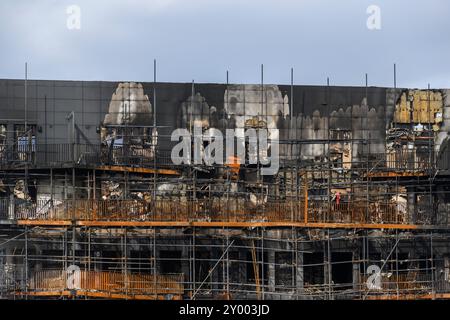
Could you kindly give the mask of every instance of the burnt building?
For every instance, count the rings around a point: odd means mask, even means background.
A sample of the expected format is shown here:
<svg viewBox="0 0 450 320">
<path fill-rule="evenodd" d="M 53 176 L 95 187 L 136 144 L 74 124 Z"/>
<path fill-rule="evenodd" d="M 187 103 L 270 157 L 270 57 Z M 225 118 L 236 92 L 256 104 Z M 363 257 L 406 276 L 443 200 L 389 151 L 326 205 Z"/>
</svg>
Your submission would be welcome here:
<svg viewBox="0 0 450 320">
<path fill-rule="evenodd" d="M 450 297 L 449 167 L 450 91 L 446 89 L 419 90 L 402 88 L 168 83 L 57 81 L 4 79 L 0 84 L 0 297 L 29 299 L 50 298 L 187 299 L 437 299 Z"/>
</svg>

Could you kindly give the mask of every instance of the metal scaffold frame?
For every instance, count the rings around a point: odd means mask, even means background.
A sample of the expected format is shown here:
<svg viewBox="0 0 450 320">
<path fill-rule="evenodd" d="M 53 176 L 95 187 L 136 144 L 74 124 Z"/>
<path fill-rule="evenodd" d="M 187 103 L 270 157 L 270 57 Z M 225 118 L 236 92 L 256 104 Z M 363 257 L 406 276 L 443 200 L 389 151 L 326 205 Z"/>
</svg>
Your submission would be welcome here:
<svg viewBox="0 0 450 320">
<path fill-rule="evenodd" d="M 329 78 L 323 90 L 323 108 L 311 117 L 294 106 L 293 69 L 291 75 L 289 112 L 280 120 L 280 167 L 276 175 L 262 176 L 259 170 L 265 166 L 258 146 L 255 165 L 237 162 L 211 165 L 192 163 L 174 164 L 171 159 L 170 129 L 157 121 L 157 89 L 155 60 L 152 88 L 152 124 L 103 124 L 97 129 L 101 140 L 97 144 L 82 142 L 83 129 L 75 112 L 65 113 L 68 134 L 67 141 L 36 143 L 34 134 L 40 127 L 30 121 L 27 114 L 29 82 L 25 81 L 25 123 L 4 134 L 14 137 L 14 143 L 0 148 L 0 173 L 2 193 L 8 195 L 0 198 L 0 298 L 15 299 L 53 298 L 58 299 L 326 299 L 450 299 L 450 227 L 443 201 L 450 194 L 446 187 L 450 178 L 437 163 L 435 148 L 436 134 L 432 126 L 431 89 L 426 90 L 428 110 L 423 112 L 419 129 L 414 126 L 414 111 L 409 112 L 410 120 L 398 114 L 405 92 L 393 85 L 393 120 L 380 136 L 373 136 L 367 114 L 382 110 L 376 117 L 388 120 L 387 108 L 374 110 L 366 74 L 364 98 L 361 105 L 349 108 L 351 127 L 338 126 L 340 110 L 333 102 Z M 261 111 L 244 119 L 244 128 L 259 130 L 269 128 L 269 100 L 261 65 L 261 84 L 243 88 L 244 117 L 253 105 Z M 204 120 L 203 104 L 197 114 L 196 103 L 203 103 L 193 80 L 190 95 L 185 102 L 185 127 L 192 133 L 194 124 Z M 131 103 L 142 103 L 131 99 L 132 83 L 128 83 L 128 98 L 122 94 L 118 100 L 124 106 L 121 117 L 132 119 Z M 314 138 L 303 135 L 307 121 L 318 123 Z M 230 86 L 227 71 L 226 105 Z M 203 138 L 209 126 L 203 125 L 200 134 Z M 246 101 L 245 94 L 255 97 L 256 101 Z M 60 111 L 52 109 L 52 119 Z M 243 139 L 244 148 L 248 148 L 249 141 Z"/>
</svg>

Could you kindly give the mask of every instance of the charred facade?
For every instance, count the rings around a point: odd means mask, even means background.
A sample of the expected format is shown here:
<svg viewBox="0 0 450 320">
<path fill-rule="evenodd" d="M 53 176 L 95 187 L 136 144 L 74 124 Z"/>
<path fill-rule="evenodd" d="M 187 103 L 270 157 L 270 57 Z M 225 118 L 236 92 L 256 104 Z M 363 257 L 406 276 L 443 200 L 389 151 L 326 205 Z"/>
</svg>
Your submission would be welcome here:
<svg viewBox="0 0 450 320">
<path fill-rule="evenodd" d="M 23 80 L 0 80 L 0 298 L 45 298 L 192 299 L 435 299 L 450 297 L 449 167 L 450 89 L 433 90 L 351 87 L 219 84 L 51 81 L 28 81 L 26 91 Z M 196 127 L 202 141 L 199 151 L 203 156 L 212 142 L 207 133 L 209 129 L 234 130 L 235 147 L 252 148 L 244 130 L 271 130 L 267 139 L 272 142 L 265 153 L 258 149 L 253 163 L 225 152 L 223 163 L 174 163 L 172 133 L 179 128 L 193 134 Z M 279 168 L 274 174 L 262 175 L 260 169 L 268 166 L 262 160 L 274 154 L 274 140 L 279 145 Z"/>
</svg>

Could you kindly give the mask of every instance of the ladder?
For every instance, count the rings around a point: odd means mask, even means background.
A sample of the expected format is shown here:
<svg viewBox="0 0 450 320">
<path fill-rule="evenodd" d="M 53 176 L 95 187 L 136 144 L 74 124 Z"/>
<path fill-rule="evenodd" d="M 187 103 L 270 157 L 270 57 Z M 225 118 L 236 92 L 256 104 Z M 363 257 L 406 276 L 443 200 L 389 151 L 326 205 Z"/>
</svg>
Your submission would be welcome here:
<svg viewBox="0 0 450 320">
<path fill-rule="evenodd" d="M 257 299 L 260 300 L 261 293 L 260 282 L 259 271 L 259 267 L 257 261 L 256 251 L 255 244 L 254 240 L 252 240 L 252 255 L 253 265 L 255 280 L 256 289 Z"/>
</svg>

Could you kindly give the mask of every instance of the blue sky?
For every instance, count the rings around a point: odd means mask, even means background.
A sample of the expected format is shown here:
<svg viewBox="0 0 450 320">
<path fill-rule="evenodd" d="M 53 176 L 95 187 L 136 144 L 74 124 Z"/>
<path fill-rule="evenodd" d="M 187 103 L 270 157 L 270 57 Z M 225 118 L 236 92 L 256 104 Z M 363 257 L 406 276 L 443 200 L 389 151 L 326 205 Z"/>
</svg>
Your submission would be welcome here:
<svg viewBox="0 0 450 320">
<path fill-rule="evenodd" d="M 224 82 L 227 69 L 230 73 L 230 83 L 260 83 L 260 63 L 265 65 L 265 83 L 290 83 L 290 68 L 295 67 L 295 84 L 325 84 L 327 75 L 335 85 L 364 85 L 364 73 L 369 73 L 369 86 L 392 86 L 393 62 L 397 63 L 399 87 L 426 87 L 428 82 L 435 88 L 450 88 L 450 18 L 450 1 L 445 0 L 230 0 L 72 0 L 0 0 L 0 78 L 23 78 L 24 61 L 29 62 L 29 77 L 33 79 L 100 80 L 153 81 L 153 58 L 158 60 L 158 80 L 174 82 Z M 377 5 L 381 11 L 381 30 L 368 30 L 366 23 L 369 16 L 366 11 L 369 5 Z M 68 30 L 66 8 L 76 4 L 81 10 L 79 30 Z"/>
</svg>

